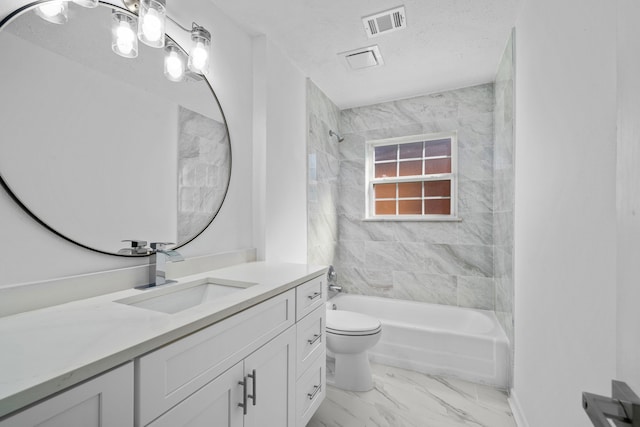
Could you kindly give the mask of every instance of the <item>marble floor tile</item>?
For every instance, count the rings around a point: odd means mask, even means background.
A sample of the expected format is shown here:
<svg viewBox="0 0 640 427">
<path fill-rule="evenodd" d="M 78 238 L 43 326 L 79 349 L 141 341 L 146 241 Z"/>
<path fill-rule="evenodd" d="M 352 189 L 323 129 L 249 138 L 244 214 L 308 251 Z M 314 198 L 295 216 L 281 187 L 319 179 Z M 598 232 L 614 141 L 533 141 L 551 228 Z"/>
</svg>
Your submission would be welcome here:
<svg viewBox="0 0 640 427">
<path fill-rule="evenodd" d="M 374 389 L 368 392 L 349 392 L 328 386 L 326 398 L 314 416 L 306 427 L 503 427 L 516 427 L 505 393 L 492 388 L 460 380 L 438 377 L 387 366 L 372 364 L 374 380 Z"/>
</svg>

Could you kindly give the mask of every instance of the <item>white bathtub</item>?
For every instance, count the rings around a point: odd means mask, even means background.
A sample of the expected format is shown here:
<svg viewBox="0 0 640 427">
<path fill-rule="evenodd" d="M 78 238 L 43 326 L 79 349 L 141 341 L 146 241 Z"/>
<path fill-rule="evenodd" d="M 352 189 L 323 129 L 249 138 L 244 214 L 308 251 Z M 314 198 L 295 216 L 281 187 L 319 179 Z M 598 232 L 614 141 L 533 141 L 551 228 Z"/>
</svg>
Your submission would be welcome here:
<svg viewBox="0 0 640 427">
<path fill-rule="evenodd" d="M 509 381 L 509 354 L 508 341 L 493 312 L 488 311 L 384 298 L 346 294 L 340 294 L 328 301 L 338 309 L 363 313 L 380 319 L 383 327 L 382 336 L 378 344 L 368 352 L 372 362 L 413 370 L 424 373 L 449 376 L 506 389 Z"/>
</svg>

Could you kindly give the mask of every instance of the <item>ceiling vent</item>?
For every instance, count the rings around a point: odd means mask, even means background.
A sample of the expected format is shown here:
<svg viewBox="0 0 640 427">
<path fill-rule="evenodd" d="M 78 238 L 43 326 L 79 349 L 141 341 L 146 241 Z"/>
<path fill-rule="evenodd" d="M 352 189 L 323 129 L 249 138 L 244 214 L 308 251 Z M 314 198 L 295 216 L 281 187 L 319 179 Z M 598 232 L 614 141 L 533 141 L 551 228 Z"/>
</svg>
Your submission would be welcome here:
<svg viewBox="0 0 640 427">
<path fill-rule="evenodd" d="M 338 54 L 342 59 L 348 70 L 359 70 L 367 68 L 382 66 L 384 62 L 378 46 L 376 45 L 345 52 L 343 52 Z"/>
<path fill-rule="evenodd" d="M 382 12 L 362 18 L 363 24 L 368 37 L 371 38 L 406 28 L 406 23 L 405 6 L 400 6 L 395 8 Z"/>
</svg>

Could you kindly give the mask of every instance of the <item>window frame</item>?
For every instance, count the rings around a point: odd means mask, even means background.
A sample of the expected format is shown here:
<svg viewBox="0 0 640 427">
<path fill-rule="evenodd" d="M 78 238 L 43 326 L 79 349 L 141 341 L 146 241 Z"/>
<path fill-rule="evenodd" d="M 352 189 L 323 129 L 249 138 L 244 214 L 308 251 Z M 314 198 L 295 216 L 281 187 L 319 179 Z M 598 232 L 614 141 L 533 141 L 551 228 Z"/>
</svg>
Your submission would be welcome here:
<svg viewBox="0 0 640 427">
<path fill-rule="evenodd" d="M 365 181 L 365 220 L 374 221 L 460 221 L 458 214 L 458 138 L 457 131 L 442 132 L 372 140 L 366 141 Z M 411 143 L 432 141 L 450 138 L 451 144 L 451 173 L 445 173 L 426 175 L 397 176 L 393 177 L 375 178 L 374 174 L 375 166 L 375 148 L 381 146 L 398 146 Z M 435 214 L 405 215 L 400 214 L 390 215 L 386 214 L 378 215 L 374 214 L 375 202 L 374 184 L 393 184 L 409 182 L 423 182 L 447 180 L 451 180 L 450 215 Z M 397 155 L 395 162 L 408 161 L 414 161 L 418 159 L 401 159 Z M 423 189 L 422 202 L 423 210 L 425 197 Z M 401 199 L 396 195 L 396 204 Z M 422 163 L 426 159 L 423 152 Z"/>
</svg>

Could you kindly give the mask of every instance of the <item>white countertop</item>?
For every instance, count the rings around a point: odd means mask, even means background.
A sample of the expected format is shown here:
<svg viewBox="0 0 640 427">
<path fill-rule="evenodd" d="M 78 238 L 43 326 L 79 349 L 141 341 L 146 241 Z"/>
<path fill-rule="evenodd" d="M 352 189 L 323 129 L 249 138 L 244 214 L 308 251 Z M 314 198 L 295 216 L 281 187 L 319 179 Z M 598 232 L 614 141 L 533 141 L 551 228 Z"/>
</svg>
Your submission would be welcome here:
<svg viewBox="0 0 640 427">
<path fill-rule="evenodd" d="M 26 406 L 52 394 L 127 362 L 174 340 L 212 324 L 327 272 L 325 267 L 300 264 L 273 264 L 258 262 L 238 265 L 180 278 L 178 284 L 206 278 L 256 283 L 251 287 L 171 315 L 114 302 L 134 295 L 159 291 L 164 288 L 144 290 L 132 289 L 0 318 L 0 417 Z"/>
</svg>

